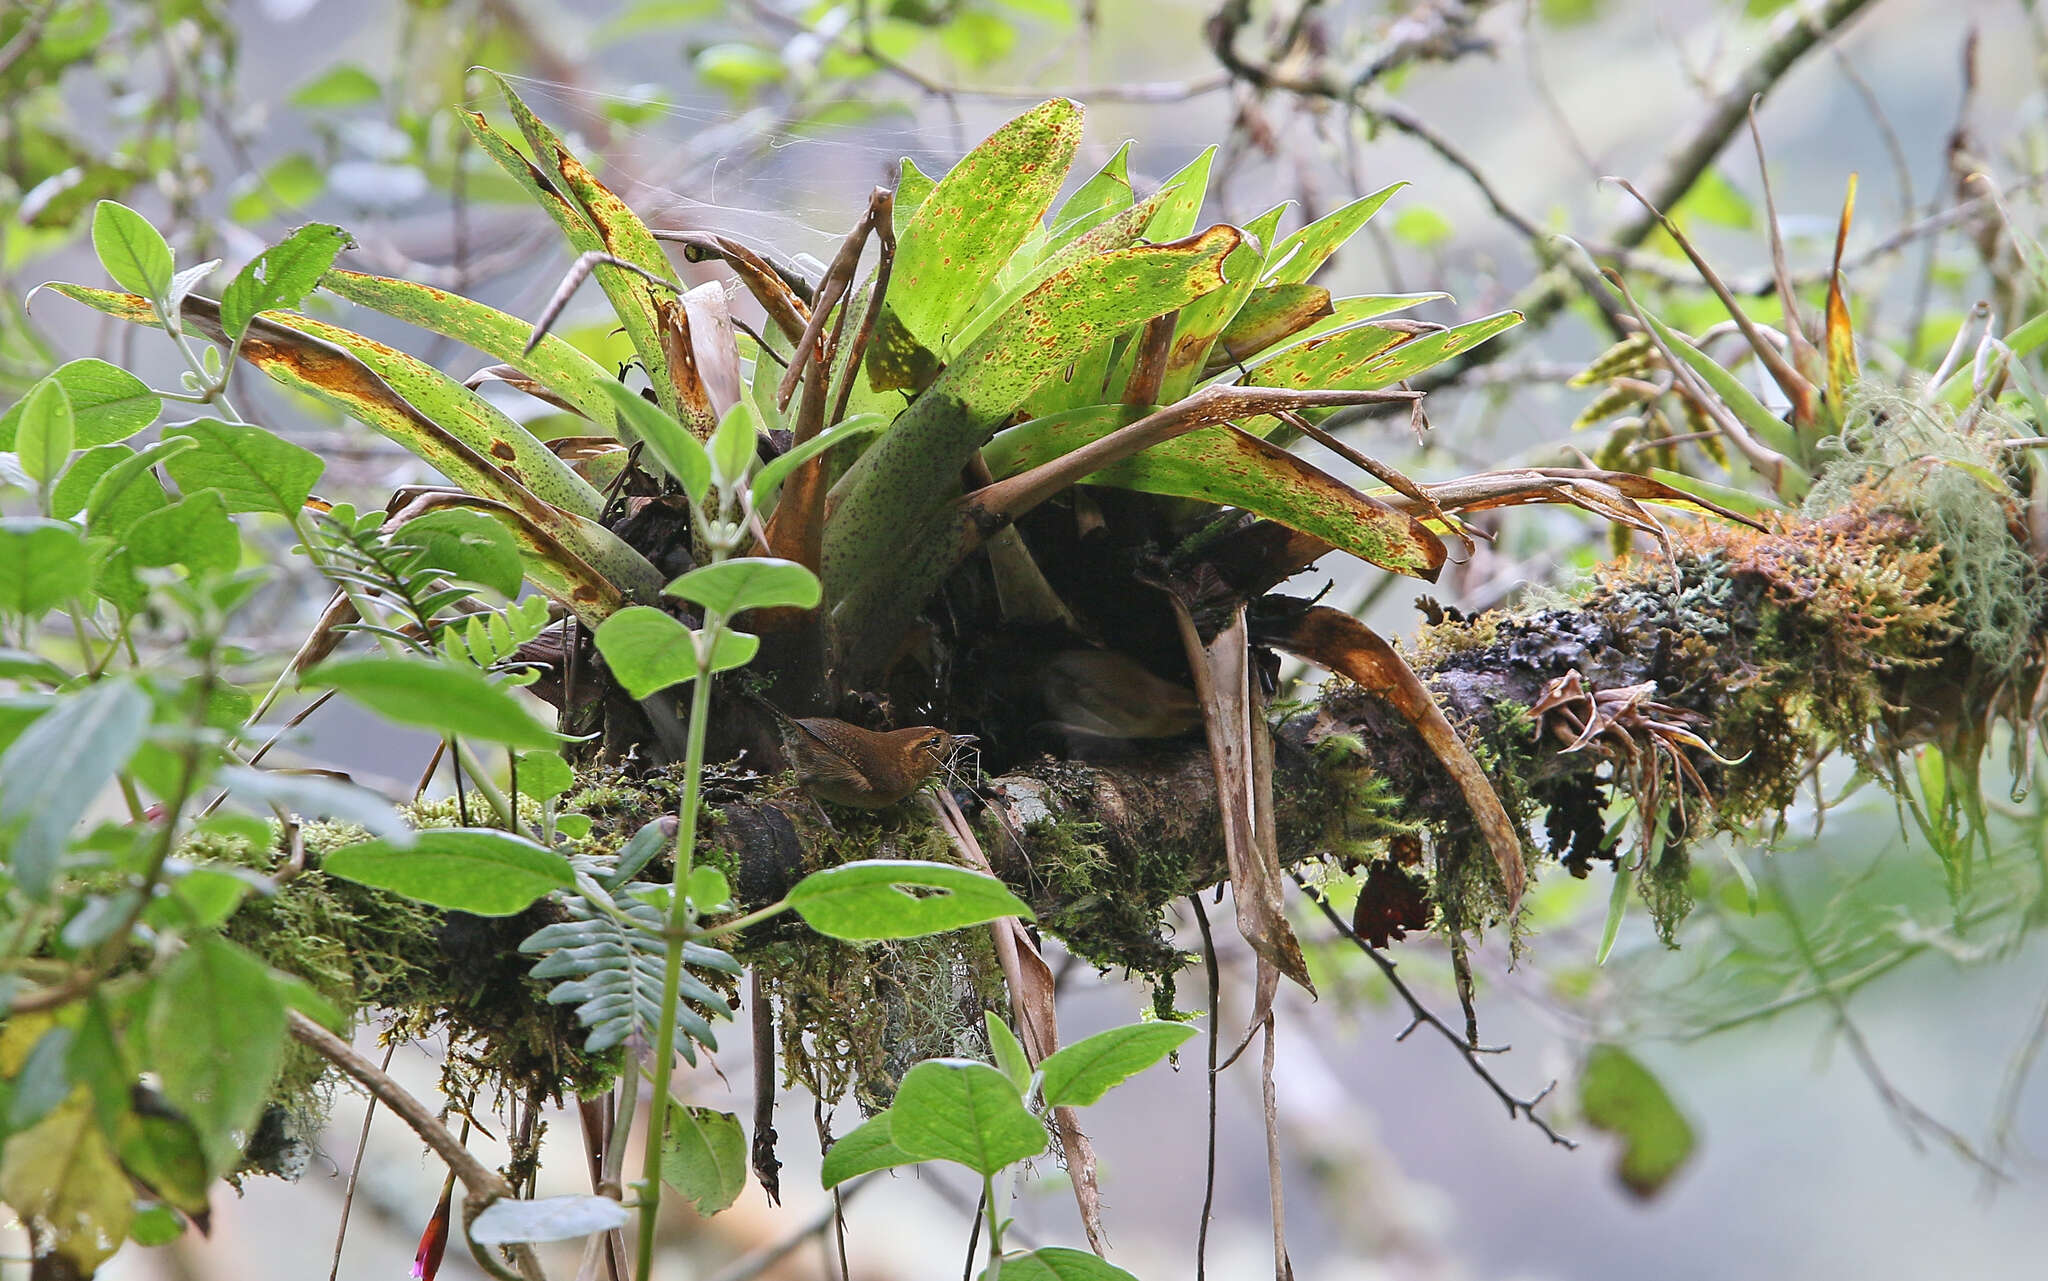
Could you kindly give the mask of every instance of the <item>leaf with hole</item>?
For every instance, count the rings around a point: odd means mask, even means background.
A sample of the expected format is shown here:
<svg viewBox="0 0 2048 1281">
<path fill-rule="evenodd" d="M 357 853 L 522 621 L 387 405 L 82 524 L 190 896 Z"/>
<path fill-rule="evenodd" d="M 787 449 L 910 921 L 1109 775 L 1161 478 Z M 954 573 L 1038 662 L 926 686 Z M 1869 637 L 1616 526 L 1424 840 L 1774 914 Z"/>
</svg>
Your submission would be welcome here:
<svg viewBox="0 0 2048 1281">
<path fill-rule="evenodd" d="M 921 937 L 1011 916 L 1034 920 L 1031 910 L 996 878 L 951 865 L 909 860 L 867 860 L 848 863 L 809 874 L 788 893 L 787 901 L 817 933 L 851 941 Z"/>
<path fill-rule="evenodd" d="M 231 340 L 240 339 L 256 314 L 273 309 L 294 309 L 316 287 L 342 249 L 354 243 L 345 231 L 331 224 L 311 223 L 300 227 L 250 260 L 229 284 L 220 299 L 220 325 Z"/>
</svg>

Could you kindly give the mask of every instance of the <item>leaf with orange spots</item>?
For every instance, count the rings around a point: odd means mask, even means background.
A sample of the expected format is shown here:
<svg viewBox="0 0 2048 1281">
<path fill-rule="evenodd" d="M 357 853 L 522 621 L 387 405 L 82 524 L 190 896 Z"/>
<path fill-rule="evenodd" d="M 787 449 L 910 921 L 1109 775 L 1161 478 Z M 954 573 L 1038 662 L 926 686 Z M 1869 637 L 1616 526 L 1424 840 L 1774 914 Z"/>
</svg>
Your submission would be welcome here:
<svg viewBox="0 0 2048 1281">
<path fill-rule="evenodd" d="M 1038 230 L 1071 165 L 1081 135 L 1082 109 L 1070 100 L 1053 99 L 1011 120 L 964 157 L 922 200 L 900 235 L 888 296 L 867 361 L 868 376 L 878 386 L 916 388 L 929 379 L 950 338 L 1016 251 Z"/>
<path fill-rule="evenodd" d="M 510 441 L 492 441 L 480 450 L 407 399 L 384 375 L 346 346 L 309 331 L 339 332 L 355 343 L 377 347 L 368 340 L 300 317 L 266 314 L 253 320 L 239 350 L 241 356 L 278 382 L 326 402 L 406 447 L 458 486 L 515 513 L 520 523 L 546 534 L 582 562 L 597 569 L 631 599 L 657 600 L 662 577 L 647 560 L 595 521 L 536 496 L 508 472 L 499 453 L 514 450 Z M 53 284 L 47 287 L 120 319 L 154 326 L 156 318 L 151 304 L 137 296 L 67 284 Z M 225 345 L 218 319 L 218 303 L 188 295 L 181 310 L 186 326 Z M 568 467 L 543 447 L 555 469 Z M 463 396 L 474 395 L 450 382 Z"/>
<path fill-rule="evenodd" d="M 543 336 L 531 353 L 524 351 L 532 323 L 452 292 L 405 280 L 335 269 L 323 276 L 322 287 L 362 306 L 463 343 L 510 366 L 558 396 L 608 432 L 615 423 L 615 409 L 600 383 L 614 381 L 603 367 L 562 338 L 552 333 Z"/>
<path fill-rule="evenodd" d="M 1856 192 L 1856 176 L 1852 172 L 1840 217 L 1826 306 L 1824 343 L 1826 352 L 1828 398 L 1838 417 L 1843 413 L 1849 388 L 1858 375 L 1854 330 L 1846 299 L 1841 271 L 1841 262 L 1854 211 Z"/>
<path fill-rule="evenodd" d="M 1444 560 L 1444 547 L 1421 521 L 1351 487 L 1305 460 L 1228 424 L 1201 428 L 1156 444 L 1134 456 L 1086 476 L 1082 482 L 1237 507 L 1309 534 L 1370 563 L 1432 579 Z M 983 451 L 992 473 L 999 479 L 1022 473 L 1100 438 L 1147 415 L 1148 407 L 1093 406 L 1018 426 L 998 435 Z"/>
<path fill-rule="evenodd" d="M 1038 386 L 1103 337 L 1182 306 L 1223 284 L 1221 264 L 1242 238 L 1234 228 L 1216 226 L 1196 237 L 1166 245 L 1143 245 L 1086 258 L 1052 276 L 988 327 L 862 456 L 837 487 L 844 496 L 828 518 L 822 566 L 828 600 L 838 600 L 857 583 L 899 558 L 901 530 L 919 524 L 957 493 L 960 471 L 991 434 Z"/>
</svg>

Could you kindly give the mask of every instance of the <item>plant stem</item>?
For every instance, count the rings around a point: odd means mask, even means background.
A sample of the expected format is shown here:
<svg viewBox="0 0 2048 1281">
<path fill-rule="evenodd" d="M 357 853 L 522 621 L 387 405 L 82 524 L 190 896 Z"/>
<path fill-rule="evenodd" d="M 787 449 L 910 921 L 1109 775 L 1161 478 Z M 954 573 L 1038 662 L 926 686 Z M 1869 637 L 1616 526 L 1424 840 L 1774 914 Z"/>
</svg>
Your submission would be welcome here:
<svg viewBox="0 0 2048 1281">
<path fill-rule="evenodd" d="M 986 1281 L 995 1281 L 999 1278 L 1002 1254 L 1001 1231 L 1001 1216 L 997 1206 L 994 1185 L 994 1175 L 984 1175 L 983 1200 L 988 1231 L 988 1266 L 985 1273 Z"/>
<path fill-rule="evenodd" d="M 698 675 L 693 684 L 686 747 L 684 791 L 679 809 L 671 901 L 664 935 L 666 944 L 659 1026 L 655 1053 L 652 1114 L 640 1188 L 637 1281 L 648 1281 L 651 1274 L 652 1252 L 660 1197 L 662 1144 L 675 1046 L 676 1016 L 684 948 L 694 932 L 694 910 L 686 891 L 694 850 L 711 694 L 711 657 L 725 619 L 714 611 L 708 611 L 696 642 Z"/>
</svg>

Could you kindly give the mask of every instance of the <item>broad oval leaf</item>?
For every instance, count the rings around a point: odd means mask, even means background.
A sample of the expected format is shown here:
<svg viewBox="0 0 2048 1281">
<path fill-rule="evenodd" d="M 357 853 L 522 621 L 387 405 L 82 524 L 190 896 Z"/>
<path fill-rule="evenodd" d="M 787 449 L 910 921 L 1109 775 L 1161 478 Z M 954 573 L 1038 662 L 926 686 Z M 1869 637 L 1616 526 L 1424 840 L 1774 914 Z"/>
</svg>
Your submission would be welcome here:
<svg viewBox="0 0 2048 1281">
<path fill-rule="evenodd" d="M 452 508 L 429 512 L 405 522 L 395 540 L 424 550 L 427 564 L 454 577 L 492 589 L 507 597 L 517 596 L 524 576 L 518 543 L 503 522 L 482 511 Z"/>
<path fill-rule="evenodd" d="M 166 461 L 166 469 L 187 495 L 208 487 L 219 491 L 230 512 L 267 512 L 292 517 L 303 507 L 325 468 L 320 456 L 261 427 L 202 418 L 166 429 L 165 438 L 186 437 L 198 446 Z"/>
<path fill-rule="evenodd" d="M 230 1172 L 241 1160 L 244 1141 L 269 1097 L 271 1085 L 284 1060 L 287 1009 L 265 965 L 245 950 L 213 934 L 196 936 L 153 986 L 148 1014 L 149 1046 L 166 1095 L 196 1127 L 210 1167 L 216 1175 Z"/>
<path fill-rule="evenodd" d="M 107 783 L 132 757 L 150 721 L 150 700 L 140 689 L 125 680 L 107 680 L 59 699 L 21 731 L 0 757 L 0 847 L 7 869 L 23 892 L 37 901 L 48 895 L 71 831 Z"/>
<path fill-rule="evenodd" d="M 1111 1088 L 1158 1062 L 1196 1034 L 1196 1029 L 1188 1024 L 1153 1021 L 1103 1031 L 1047 1056 L 1040 1065 L 1042 1097 L 1048 1106 L 1085 1106 L 1095 1103 Z"/>
<path fill-rule="evenodd" d="M 690 1107 L 671 1101 L 667 1123 L 662 1136 L 661 1179 L 692 1202 L 701 1215 L 715 1215 L 730 1206 L 745 1187 L 748 1165 L 746 1136 L 737 1116 L 703 1107 Z"/>
<path fill-rule="evenodd" d="M 62 386 L 70 401 L 73 414 L 76 448 L 85 449 L 126 439 L 152 424 L 161 412 L 161 401 L 139 377 L 103 360 L 84 358 L 65 363 L 47 377 Z M 15 449 L 18 430 L 27 405 L 19 401 L 0 416 L 0 451 Z"/>
<path fill-rule="evenodd" d="M 571 888 L 575 882 L 573 870 L 565 857 L 520 837 L 492 829 L 453 828 L 420 830 L 408 844 L 380 839 L 340 848 L 327 855 L 320 866 L 326 873 L 442 908 L 482 916 L 514 916 L 551 890 Z"/>
<path fill-rule="evenodd" d="M 35 385 L 26 397 L 15 448 L 22 471 L 40 485 L 56 477 L 63 469 L 75 446 L 75 422 L 72 404 L 62 384 L 53 378 L 46 377 Z"/>
<path fill-rule="evenodd" d="M 96 206 L 91 229 L 91 239 L 100 262 L 114 282 L 122 288 L 150 299 L 166 298 L 174 275 L 173 253 L 162 235 L 141 214 L 113 200 L 101 200 Z"/>
<path fill-rule="evenodd" d="M 889 419 L 878 413 L 853 414 L 831 429 L 795 446 L 765 465 L 756 473 L 751 486 L 753 504 L 757 511 L 765 512 L 782 483 L 798 466 L 824 451 L 876 434 L 888 426 Z"/>
<path fill-rule="evenodd" d="M 90 561 L 85 544 L 78 530 L 68 522 L 27 517 L 0 518 L 0 614 L 34 618 L 85 591 L 89 587 Z"/>
<path fill-rule="evenodd" d="M 1579 1082 L 1580 1109 L 1589 1124 L 1616 1135 L 1623 1144 L 1615 1169 L 1622 1186 L 1640 1199 L 1656 1195 L 1689 1159 L 1695 1147 L 1695 1131 L 1656 1077 L 1626 1050 L 1612 1044 L 1598 1044 L 1590 1051 Z"/>
<path fill-rule="evenodd" d="M 504 1198 L 494 1202 L 470 1220 L 467 1230 L 470 1241 L 487 1246 L 568 1240 L 622 1227 L 631 1219 L 628 1210 L 618 1201 L 594 1195 L 568 1195 L 527 1200 Z"/>
<path fill-rule="evenodd" d="M 742 557 L 698 567 L 671 582 L 664 592 L 693 602 L 727 617 L 750 609 L 782 607 L 809 609 L 819 604 L 821 588 L 815 574 L 794 561 L 768 557 Z"/>
<path fill-rule="evenodd" d="M 521 749 L 553 750 L 561 739 L 526 710 L 526 705 L 507 688 L 473 667 L 426 659 L 379 657 L 363 657 L 325 661 L 306 675 L 303 683 L 314 688 L 334 689 L 394 721 L 451 736 L 498 743 Z"/>
<path fill-rule="evenodd" d="M 996 878 L 953 865 L 909 860 L 861 860 L 810 873 L 789 892 L 787 901 L 817 933 L 851 941 L 908 938 L 944 932 L 1011 916 L 1034 920 L 1031 910 Z"/>
<path fill-rule="evenodd" d="M 695 678 L 699 673 L 696 649 L 701 632 L 693 631 L 663 610 L 647 606 L 630 606 L 607 618 L 596 630 L 597 646 L 617 679 L 635 699 L 644 699 L 663 689 Z M 744 632 L 720 631 L 710 667 L 713 673 L 746 665 L 759 650 L 759 637 Z"/>
<path fill-rule="evenodd" d="M 896 1147 L 918 1160 L 949 1159 L 988 1177 L 1009 1164 L 1043 1153 L 1048 1143 L 1044 1125 L 1025 1108 L 1014 1085 L 998 1069 L 974 1060 L 934 1059 L 918 1063 L 905 1076 L 890 1109 L 890 1138 Z"/>
<path fill-rule="evenodd" d="M 918 1160 L 895 1145 L 892 1136 L 890 1111 L 884 1110 L 835 1141 L 824 1157 L 820 1172 L 821 1185 L 829 1190 L 861 1174 L 911 1163 Z"/>
<path fill-rule="evenodd" d="M 721 418 L 710 443 L 710 453 L 715 472 L 722 486 L 737 488 L 756 458 L 761 425 L 760 415 L 750 400 L 741 398 Z"/>
<path fill-rule="evenodd" d="M 630 443 L 641 443 L 665 473 L 678 482 L 694 504 L 702 502 L 710 490 L 712 468 L 711 459 L 702 442 L 665 410 L 620 383 L 609 381 L 604 386 L 617 411 L 619 432 Z"/>
</svg>

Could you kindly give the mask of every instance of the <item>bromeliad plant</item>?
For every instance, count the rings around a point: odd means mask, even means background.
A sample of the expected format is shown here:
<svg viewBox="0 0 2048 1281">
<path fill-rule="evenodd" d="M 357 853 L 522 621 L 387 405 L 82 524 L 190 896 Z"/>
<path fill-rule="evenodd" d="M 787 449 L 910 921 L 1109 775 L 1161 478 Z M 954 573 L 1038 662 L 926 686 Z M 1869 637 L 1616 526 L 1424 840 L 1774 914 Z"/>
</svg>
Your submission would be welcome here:
<svg viewBox="0 0 2048 1281">
<path fill-rule="evenodd" d="M 836 939 L 901 938 L 990 922 L 1026 1055 L 994 1047 L 1018 1101 L 1036 1092 L 1062 1142 L 1092 1240 L 1099 1226 L 1077 1095 L 1052 1087 L 1061 1051 L 1022 904 L 992 876 L 946 864 L 854 863 L 813 873 L 774 902 L 735 904 L 727 876 L 699 860 L 706 762 L 775 741 L 763 709 L 974 728 L 1000 761 L 1021 755 L 1043 691 L 1017 685 L 1057 669 L 1186 673 L 1212 752 L 1240 927 L 1269 973 L 1308 978 L 1280 903 L 1267 722 L 1248 611 L 1272 586 L 1334 549 L 1389 571 L 1433 579 L 1465 511 L 1532 502 L 1569 502 L 1639 530 L 1662 531 L 1643 503 L 1721 509 L 1650 477 L 1585 469 L 1524 469 L 1419 485 L 1329 435 L 1322 423 L 1344 406 L 1420 407 L 1404 381 L 1516 324 L 1508 312 L 1448 327 L 1388 317 L 1435 294 L 1336 299 L 1311 278 L 1397 190 L 1389 187 L 1281 236 L 1282 207 L 1240 226 L 1201 223 L 1210 152 L 1140 200 L 1118 155 L 1055 207 L 1080 141 L 1080 108 L 1053 100 L 1007 123 L 940 179 L 906 164 L 816 282 L 733 238 L 651 230 L 507 89 L 514 134 L 466 114 L 477 144 L 549 213 L 579 256 L 567 285 L 596 277 L 647 381 L 636 391 L 549 329 L 561 299 L 535 325 L 441 290 L 334 267 L 346 239 L 335 227 L 305 227 L 249 264 L 215 301 L 198 291 L 214 263 L 178 273 L 164 239 L 129 209 L 101 206 L 94 241 L 119 290 L 48 286 L 109 315 L 162 329 L 190 365 L 183 392 L 160 392 L 97 360 L 64 365 L 0 424 L 44 515 L 16 532 L 63 572 L 9 589 L 15 614 L 37 618 L 91 576 L 76 670 L 17 663 L 96 745 L 119 729 L 142 762 L 147 703 L 102 691 L 165 566 L 204 586 L 239 563 L 233 512 L 274 513 L 337 591 L 318 627 L 267 696 L 193 751 L 155 843 L 110 871 L 108 927 L 82 954 L 61 932 L 96 866 L 61 830 L 104 780 L 130 777 L 117 751 L 43 809 L 42 770 L 0 778 L 0 818 L 40 836 L 9 864 L 21 912 L 8 962 L 32 984 L 15 1008 L 73 1011 L 117 973 L 151 991 L 196 967 L 246 978 L 294 1035 L 415 1122 L 465 1184 L 467 1236 L 486 1269 L 498 1243 L 531 1275 L 533 1240 L 592 1233 L 592 1251 L 626 1222 L 620 1168 L 644 1073 L 657 1102 L 640 1182 L 638 1272 L 646 1277 L 664 1180 L 714 1211 L 738 1192 L 722 1159 L 739 1126 L 669 1098 L 671 1059 L 711 1044 L 735 961 L 718 946 L 788 910 Z M 282 1012 L 292 988 L 214 936 L 222 911 L 138 951 L 150 904 L 181 885 L 176 842 L 214 831 L 190 804 L 206 785 L 274 809 L 290 854 L 273 883 L 306 869 L 293 812 L 379 818 L 317 861 L 322 873 L 444 910 L 539 923 L 516 937 L 582 1024 L 593 1063 L 623 1047 L 602 1195 L 551 1206 L 522 1201 L 315 1018 Z M 263 770 L 253 728 L 293 679 L 437 734 L 458 770 L 458 827 L 414 831 L 359 799 Z M 1501 915 L 1512 916 L 1525 880 L 1523 843 L 1478 763 L 1397 653 L 1353 618 L 1284 604 L 1258 635 L 1371 687 L 1413 722 L 1473 813 L 1469 849 Z M 360 514 L 313 498 L 320 460 L 238 415 L 228 391 L 240 361 L 407 446 L 449 483 L 401 490 L 385 513 Z M 675 820 L 588 848 L 589 817 L 557 812 L 573 778 L 556 751 L 576 762 L 681 765 Z M 297 309 L 316 288 L 468 344 L 496 362 L 460 383 L 415 357 Z M 205 1173 L 225 1174 L 277 1068 L 274 1055 L 236 1076 L 232 1107 L 210 1113 Z M 543 442 L 477 391 L 497 379 L 588 420 L 586 432 Z M 734 319 L 725 285 L 679 283 L 662 244 L 728 267 L 768 318 L 758 337 Z M 543 668 L 562 734 L 538 724 L 510 688 Z M 1361 489 L 1287 450 L 1305 435 L 1374 479 Z M 165 399 L 211 413 L 131 448 Z M 93 1267 L 84 1231 L 47 1219 L 37 1240 Z M 972 828 L 941 800 L 943 826 L 962 861 L 985 867 Z M 511 602 L 523 581 L 550 600 L 553 622 Z M 1000 1206 L 990 1200 L 991 1274 L 1002 1268 Z M 38 1052 L 16 1045 L 3 1065 L 18 1085 Z M 350 635 L 368 635 L 381 654 L 333 658 Z M 503 789 L 483 753 L 493 744 L 513 751 Z M 936 1142 L 899 1144 L 903 1160 L 951 1155 Z M 120 1236 L 113 1212 L 90 1220 L 95 1242 Z M 979 1080 L 959 1065 L 937 1065 L 922 1080 Z M 198 1107 L 204 1081 L 173 1089 L 173 1106 Z M 43 751 L 39 720 L 7 752 Z"/>
</svg>

